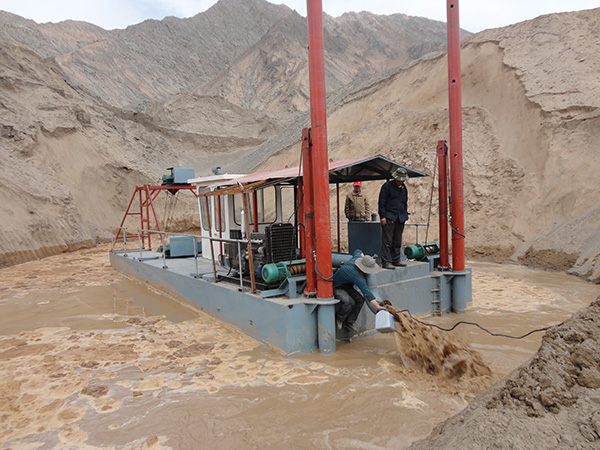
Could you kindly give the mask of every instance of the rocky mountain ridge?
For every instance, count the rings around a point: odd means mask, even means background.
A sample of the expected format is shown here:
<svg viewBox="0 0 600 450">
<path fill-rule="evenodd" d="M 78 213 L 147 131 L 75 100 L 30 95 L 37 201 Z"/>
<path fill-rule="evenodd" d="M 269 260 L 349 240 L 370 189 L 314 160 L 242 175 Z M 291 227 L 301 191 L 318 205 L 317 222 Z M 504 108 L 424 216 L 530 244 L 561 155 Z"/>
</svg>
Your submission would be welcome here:
<svg viewBox="0 0 600 450">
<path fill-rule="evenodd" d="M 305 86 L 298 83 L 282 83 L 292 77 L 302 81 L 307 75 L 306 19 L 284 5 L 275 5 L 263 0 L 221 0 L 206 11 L 185 19 L 168 17 L 160 21 L 148 20 L 121 30 L 108 31 L 82 22 L 67 21 L 56 24 L 40 24 L 0 11 L 1 38 L 10 43 L 32 49 L 41 56 L 54 58 L 70 80 L 115 106 L 141 110 L 145 101 L 164 101 L 174 94 L 194 92 L 199 95 L 220 95 L 245 108 L 285 112 L 307 109 Z M 445 24 L 427 19 L 399 15 L 379 16 L 368 13 L 350 13 L 337 18 L 326 17 L 325 24 L 327 60 L 335 70 L 330 70 L 328 81 L 332 90 L 360 76 L 369 75 L 418 57 L 431 50 L 441 50 L 445 45 Z M 269 88 L 276 84 L 283 98 L 274 103 Z"/>
<path fill-rule="evenodd" d="M 305 71 L 306 65 L 306 20 L 288 8 L 259 0 L 221 0 L 207 11 L 189 19 L 150 20 L 123 30 L 107 31 L 93 25 L 71 21 L 44 25 L 0 11 L 0 126 L 3 134 L 0 156 L 4 169 L 1 193 L 5 221 L 0 234 L 1 266 L 89 245 L 110 235 L 108 227 L 119 223 L 134 186 L 146 183 L 157 184 L 168 166 L 195 166 L 198 175 L 207 174 L 216 161 L 223 166 L 241 160 L 246 151 L 276 135 L 298 115 L 292 111 L 307 110 Z M 258 60 L 272 57 L 283 70 L 273 72 L 258 64 L 249 64 L 238 91 L 227 70 L 246 58 Z M 364 52 L 363 64 L 366 68 L 375 57 L 369 59 L 370 47 L 336 31 L 328 34 L 337 37 L 337 58 L 343 58 L 344 44 Z M 424 33 L 422 40 L 403 42 L 399 49 L 437 40 L 437 46 L 443 45 L 442 24 L 424 20 L 438 31 L 436 39 Z M 371 31 L 373 41 L 390 40 L 385 29 Z M 337 68 L 333 77 L 339 85 L 352 77 Z M 217 89 L 200 87 L 213 76 L 222 81 Z M 352 17 L 356 27 L 361 23 L 361 14 Z M 187 214 L 182 223 L 191 224 L 194 218 Z M 381 59 L 382 46 L 378 45 L 376 56 Z M 135 110 L 120 108 L 124 105 L 136 105 Z M 360 39 L 370 34 L 365 26 Z M 297 85 L 286 81 L 295 77 Z"/>
<path fill-rule="evenodd" d="M 274 10 L 283 16 L 250 46 L 237 54 L 215 77 L 221 81 L 197 85 L 193 91 L 181 92 L 165 101 L 149 101 L 135 111 L 117 108 L 73 78 L 59 63 L 60 57 L 43 56 L 24 45 L 25 37 L 38 43 L 35 36 L 26 34 L 31 21 L 14 20 L 11 30 L 24 27 L 7 38 L 6 14 L 0 14 L 2 49 L 0 53 L 0 93 L 3 178 L 0 190 L 4 212 L 0 244 L 3 266 L 106 239 L 109 226 L 118 224 L 135 184 L 157 183 L 167 167 L 179 165 L 196 167 L 198 175 L 207 174 L 216 162 L 230 172 L 298 164 L 300 128 L 309 124 L 305 111 L 307 82 L 301 74 L 305 67 L 296 53 L 304 51 L 300 42 L 304 27 L 294 13 L 278 7 Z M 542 17 L 508 27 L 481 32 L 464 41 L 462 51 L 466 218 L 468 225 L 467 250 L 470 255 L 508 259 L 544 267 L 566 270 L 597 283 L 600 279 L 599 188 L 591 181 L 600 178 L 596 143 L 599 137 L 598 89 L 600 9 Z M 430 174 L 434 172 L 435 143 L 448 136 L 445 53 L 437 52 L 365 78 L 356 77 L 328 96 L 330 157 L 338 159 L 380 153 Z M 106 32 L 96 27 L 78 23 L 60 25 L 71 31 L 59 47 L 75 46 L 106 52 L 106 45 L 89 44 Z M 422 223 L 437 210 L 434 202 L 430 210 L 430 180 L 411 184 L 411 220 Z M 348 44 L 336 52 L 354 55 L 350 64 L 341 58 L 328 60 L 328 77 L 343 83 L 346 66 L 358 65 L 360 51 Z M 350 30 L 354 15 L 324 21 Z M 378 58 L 390 57 L 397 65 L 403 56 L 390 53 L 382 43 Z M 375 182 L 364 186 L 369 197 L 376 198 L 379 186 Z M 96 79 L 95 58 L 89 59 L 90 85 Z M 362 22 L 383 23 L 381 17 L 366 14 Z M 180 217 L 181 225 L 190 225 L 195 213 Z M 159 25 L 145 22 L 144 34 Z M 218 3 L 231 6 L 236 0 Z M 428 234 L 435 236 L 435 223 Z M 21 44 L 11 43 L 15 35 Z M 385 20 L 404 20 L 401 16 Z"/>
</svg>

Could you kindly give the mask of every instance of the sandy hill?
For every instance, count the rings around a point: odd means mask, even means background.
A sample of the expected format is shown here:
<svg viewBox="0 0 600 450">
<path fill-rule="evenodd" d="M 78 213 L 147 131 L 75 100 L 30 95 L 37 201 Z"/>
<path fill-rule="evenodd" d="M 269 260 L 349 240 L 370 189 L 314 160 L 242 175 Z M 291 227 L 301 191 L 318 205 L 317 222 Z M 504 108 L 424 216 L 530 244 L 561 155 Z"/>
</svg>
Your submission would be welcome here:
<svg viewBox="0 0 600 450">
<path fill-rule="evenodd" d="M 232 165 L 252 149 L 274 136 L 308 107 L 306 80 L 306 20 L 287 7 L 260 0 L 221 0 L 207 11 L 189 19 L 166 18 L 162 21 L 147 21 L 123 30 L 108 31 L 82 22 L 69 21 L 56 24 L 42 24 L 0 11 L 0 113 L 2 176 L 1 195 L 4 215 L 0 235 L 0 266 L 90 245 L 109 236 L 108 226 L 118 225 L 135 184 L 159 183 L 168 166 L 195 166 L 197 175 L 207 175 L 214 164 Z M 371 74 L 444 45 L 444 23 L 398 15 L 388 17 L 363 13 L 328 19 L 330 85 L 339 86 L 356 77 Z M 187 214 L 179 217 L 182 226 L 196 218 Z"/>
<path fill-rule="evenodd" d="M 255 146 L 280 129 L 279 123 L 264 113 L 248 111 L 220 99 L 190 96 L 162 105 L 160 118 L 151 118 L 145 114 L 125 111 L 112 107 L 79 87 L 74 87 L 54 60 L 42 58 L 29 50 L 7 44 L 0 47 L 0 163 L 3 167 L 0 185 L 0 202 L 2 206 L 0 241 L 0 265 L 8 265 L 90 245 L 109 236 L 108 226 L 119 223 L 135 185 L 160 184 L 161 176 L 171 166 L 197 167 L 209 172 L 216 154 L 224 164 L 239 158 L 238 153 Z M 185 109 L 178 106 L 180 101 L 185 102 Z"/>
<path fill-rule="evenodd" d="M 300 131 L 309 122 L 306 113 L 281 114 L 306 108 L 305 62 L 299 57 L 305 25 L 293 11 L 260 1 L 246 3 L 251 19 L 265 7 L 275 20 L 261 25 L 266 31 L 231 52 L 230 59 L 216 79 L 163 101 L 148 101 L 136 113 L 113 106 L 65 68 L 65 55 L 96 49 L 86 63 L 91 77 L 87 84 L 108 87 L 96 77 L 112 77 L 98 65 L 107 54 L 108 45 L 94 46 L 109 32 L 78 22 L 42 26 L 2 12 L 1 84 L 3 184 L 0 190 L 5 211 L 0 239 L 4 265 L 89 243 L 108 236 L 107 227 L 117 223 L 134 184 L 159 181 L 167 166 L 182 165 L 196 167 L 198 174 L 206 174 L 215 163 L 232 172 L 297 163 Z M 509 27 L 486 31 L 467 38 L 462 47 L 466 217 L 468 225 L 466 246 L 471 255 L 513 259 L 540 266 L 567 270 L 596 282 L 600 277 L 600 203 L 595 180 L 599 179 L 596 146 L 598 135 L 598 30 L 600 10 L 545 16 Z M 342 86 L 330 94 L 328 126 L 331 158 L 380 153 L 433 174 L 436 141 L 448 137 L 445 53 L 430 53 L 420 60 L 346 83 L 345 68 L 359 63 L 359 44 L 333 38 L 337 26 L 349 33 L 377 36 L 377 57 L 363 64 L 383 69 L 386 54 L 395 65 L 434 46 L 426 42 L 411 45 L 422 50 L 390 50 L 395 39 L 405 39 L 400 31 L 384 39 L 380 29 L 393 21 L 412 24 L 403 33 L 416 35 L 416 21 L 397 15 L 387 17 L 349 14 L 336 19 L 326 17 L 326 36 L 340 48 L 327 53 L 351 54 L 353 59 L 330 58 L 327 63 L 330 82 Z M 429 218 L 430 178 L 411 185 L 411 221 L 423 223 Z M 151 21 L 119 31 L 119 35 L 143 36 L 137 45 L 149 40 L 145 33 L 178 25 L 171 34 L 193 22 L 205 20 L 201 14 L 192 19 Z M 211 15 L 232 7 L 236 0 L 226 0 L 202 14 Z M 126 65 L 129 54 L 114 53 L 110 57 Z M 373 183 L 364 189 L 375 200 L 379 186 Z M 53 44 L 40 54 L 49 34 Z M 437 236 L 434 215 L 429 236 Z M 122 69 L 120 73 L 135 79 L 135 73 Z M 136 56 L 148 58 L 148 49 Z M 140 77 L 140 86 L 151 78 Z M 368 23 L 375 31 L 364 31 Z"/>
<path fill-rule="evenodd" d="M 544 16 L 508 27 L 485 31 L 466 39 L 462 46 L 463 123 L 467 249 L 472 256 L 510 258 L 538 266 L 567 270 L 593 281 L 600 282 L 600 189 L 596 182 L 600 177 L 599 155 L 596 143 L 600 137 L 600 86 L 597 81 L 600 70 L 600 9 Z M 345 90 L 344 95 L 330 96 L 328 130 L 330 157 L 337 158 L 378 153 L 404 162 L 430 174 L 434 172 L 436 141 L 448 138 L 446 54 L 429 57 L 400 70 L 382 74 L 367 84 L 361 83 Z M 268 154 L 275 155 L 260 167 L 275 167 L 298 162 L 299 128 L 309 123 L 303 117 L 289 129 L 248 155 L 254 163 Z M 424 223 L 428 220 L 431 178 L 410 183 L 412 222 Z M 374 200 L 378 194 L 379 184 L 366 185 L 367 195 Z M 435 216 L 431 235 L 437 236 Z M 437 213 L 434 200 L 432 212 Z"/>
</svg>

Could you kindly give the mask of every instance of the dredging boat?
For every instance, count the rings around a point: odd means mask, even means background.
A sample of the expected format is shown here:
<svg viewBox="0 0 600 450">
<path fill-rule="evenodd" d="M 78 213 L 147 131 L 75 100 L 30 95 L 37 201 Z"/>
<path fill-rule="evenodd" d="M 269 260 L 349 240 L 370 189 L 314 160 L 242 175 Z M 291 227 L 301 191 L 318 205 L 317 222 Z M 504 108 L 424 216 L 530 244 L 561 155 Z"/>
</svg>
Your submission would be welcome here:
<svg viewBox="0 0 600 450">
<path fill-rule="evenodd" d="M 228 174 L 215 167 L 211 176 L 195 177 L 195 169 L 173 167 L 160 186 L 143 185 L 136 188 L 120 226 L 115 228 L 110 260 L 115 268 L 177 299 L 187 302 L 232 325 L 267 346 L 289 356 L 316 351 L 330 353 L 335 351 L 337 342 L 346 341 L 375 332 L 375 316 L 364 307 L 355 323 L 356 331 L 336 328 L 332 276 L 337 267 L 350 259 L 353 251 L 360 248 L 365 254 L 381 254 L 381 226 L 379 221 L 348 222 L 348 252 L 340 252 L 339 184 L 361 181 L 388 180 L 396 169 L 404 168 L 410 179 L 427 175 L 380 155 L 336 161 L 329 160 L 327 153 L 322 13 L 321 2 L 309 0 L 307 4 L 311 111 L 311 128 L 302 129 L 300 166 L 248 174 Z M 419 315 L 440 314 L 465 311 L 471 301 L 471 273 L 464 265 L 464 227 L 462 185 L 462 140 L 460 106 L 460 62 L 458 58 L 458 11 L 448 8 L 450 119 L 450 152 L 445 141 L 437 142 L 440 240 L 409 246 L 403 250 L 408 259 L 405 266 L 366 277 L 369 287 L 378 300 L 386 299 L 395 307 Z M 182 191 L 191 192 L 197 199 L 201 231 L 199 236 L 162 232 L 154 205 L 155 198 L 163 191 L 175 197 Z M 330 200 L 330 185 L 337 187 L 337 251 L 332 251 Z M 450 165 L 452 261 L 450 265 L 448 242 L 448 161 Z M 125 227 L 127 218 L 139 215 L 140 227 L 133 230 Z M 160 248 L 152 249 L 152 236 L 160 240 Z"/>
</svg>

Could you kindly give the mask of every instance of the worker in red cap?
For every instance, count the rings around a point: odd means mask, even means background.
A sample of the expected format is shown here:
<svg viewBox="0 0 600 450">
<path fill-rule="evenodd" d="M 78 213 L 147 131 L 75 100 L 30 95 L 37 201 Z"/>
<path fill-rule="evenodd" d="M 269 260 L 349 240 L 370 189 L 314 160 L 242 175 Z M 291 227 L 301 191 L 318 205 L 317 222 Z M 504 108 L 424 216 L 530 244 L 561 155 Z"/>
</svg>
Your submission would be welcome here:
<svg viewBox="0 0 600 450">
<path fill-rule="evenodd" d="M 361 189 L 362 183 L 358 181 L 353 183 L 353 191 L 346 196 L 345 207 L 345 214 L 348 220 L 355 221 L 365 221 L 370 219 L 370 207 L 367 198 L 362 194 Z"/>
</svg>

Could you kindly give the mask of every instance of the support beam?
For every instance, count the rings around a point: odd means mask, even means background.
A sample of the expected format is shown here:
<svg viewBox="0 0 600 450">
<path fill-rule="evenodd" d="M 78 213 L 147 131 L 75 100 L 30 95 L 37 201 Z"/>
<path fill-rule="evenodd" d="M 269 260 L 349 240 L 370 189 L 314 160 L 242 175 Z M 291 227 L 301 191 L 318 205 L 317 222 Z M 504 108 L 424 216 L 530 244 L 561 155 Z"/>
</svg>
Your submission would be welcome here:
<svg viewBox="0 0 600 450">
<path fill-rule="evenodd" d="M 443 269 L 449 269 L 448 226 L 448 170 L 447 166 L 448 152 L 448 148 L 444 140 L 439 140 L 437 146 L 438 168 L 439 216 L 439 231 L 440 253 L 440 260 L 438 268 Z"/>
<path fill-rule="evenodd" d="M 452 217 L 451 221 L 452 235 L 452 266 L 454 271 L 465 271 L 465 244 L 463 182 L 462 125 L 460 43 L 459 12 L 459 0 L 447 0 L 448 78 L 449 108 L 450 146 L 449 150 L 451 186 L 451 207 Z"/>
<path fill-rule="evenodd" d="M 307 284 L 304 293 L 307 297 L 313 297 L 317 295 L 317 287 L 315 267 L 315 261 L 314 212 L 312 172 L 312 148 L 310 145 L 310 130 L 305 127 L 302 131 L 303 177 L 303 183 L 304 193 L 303 197 L 305 234 L 304 232 L 306 267 L 306 280 Z"/>
<path fill-rule="evenodd" d="M 307 0 L 308 42 L 311 124 L 314 200 L 316 251 L 317 281 L 317 297 L 324 300 L 333 299 L 331 253 L 331 236 L 327 139 L 326 100 L 323 33 L 322 6 L 321 0 Z"/>
</svg>

